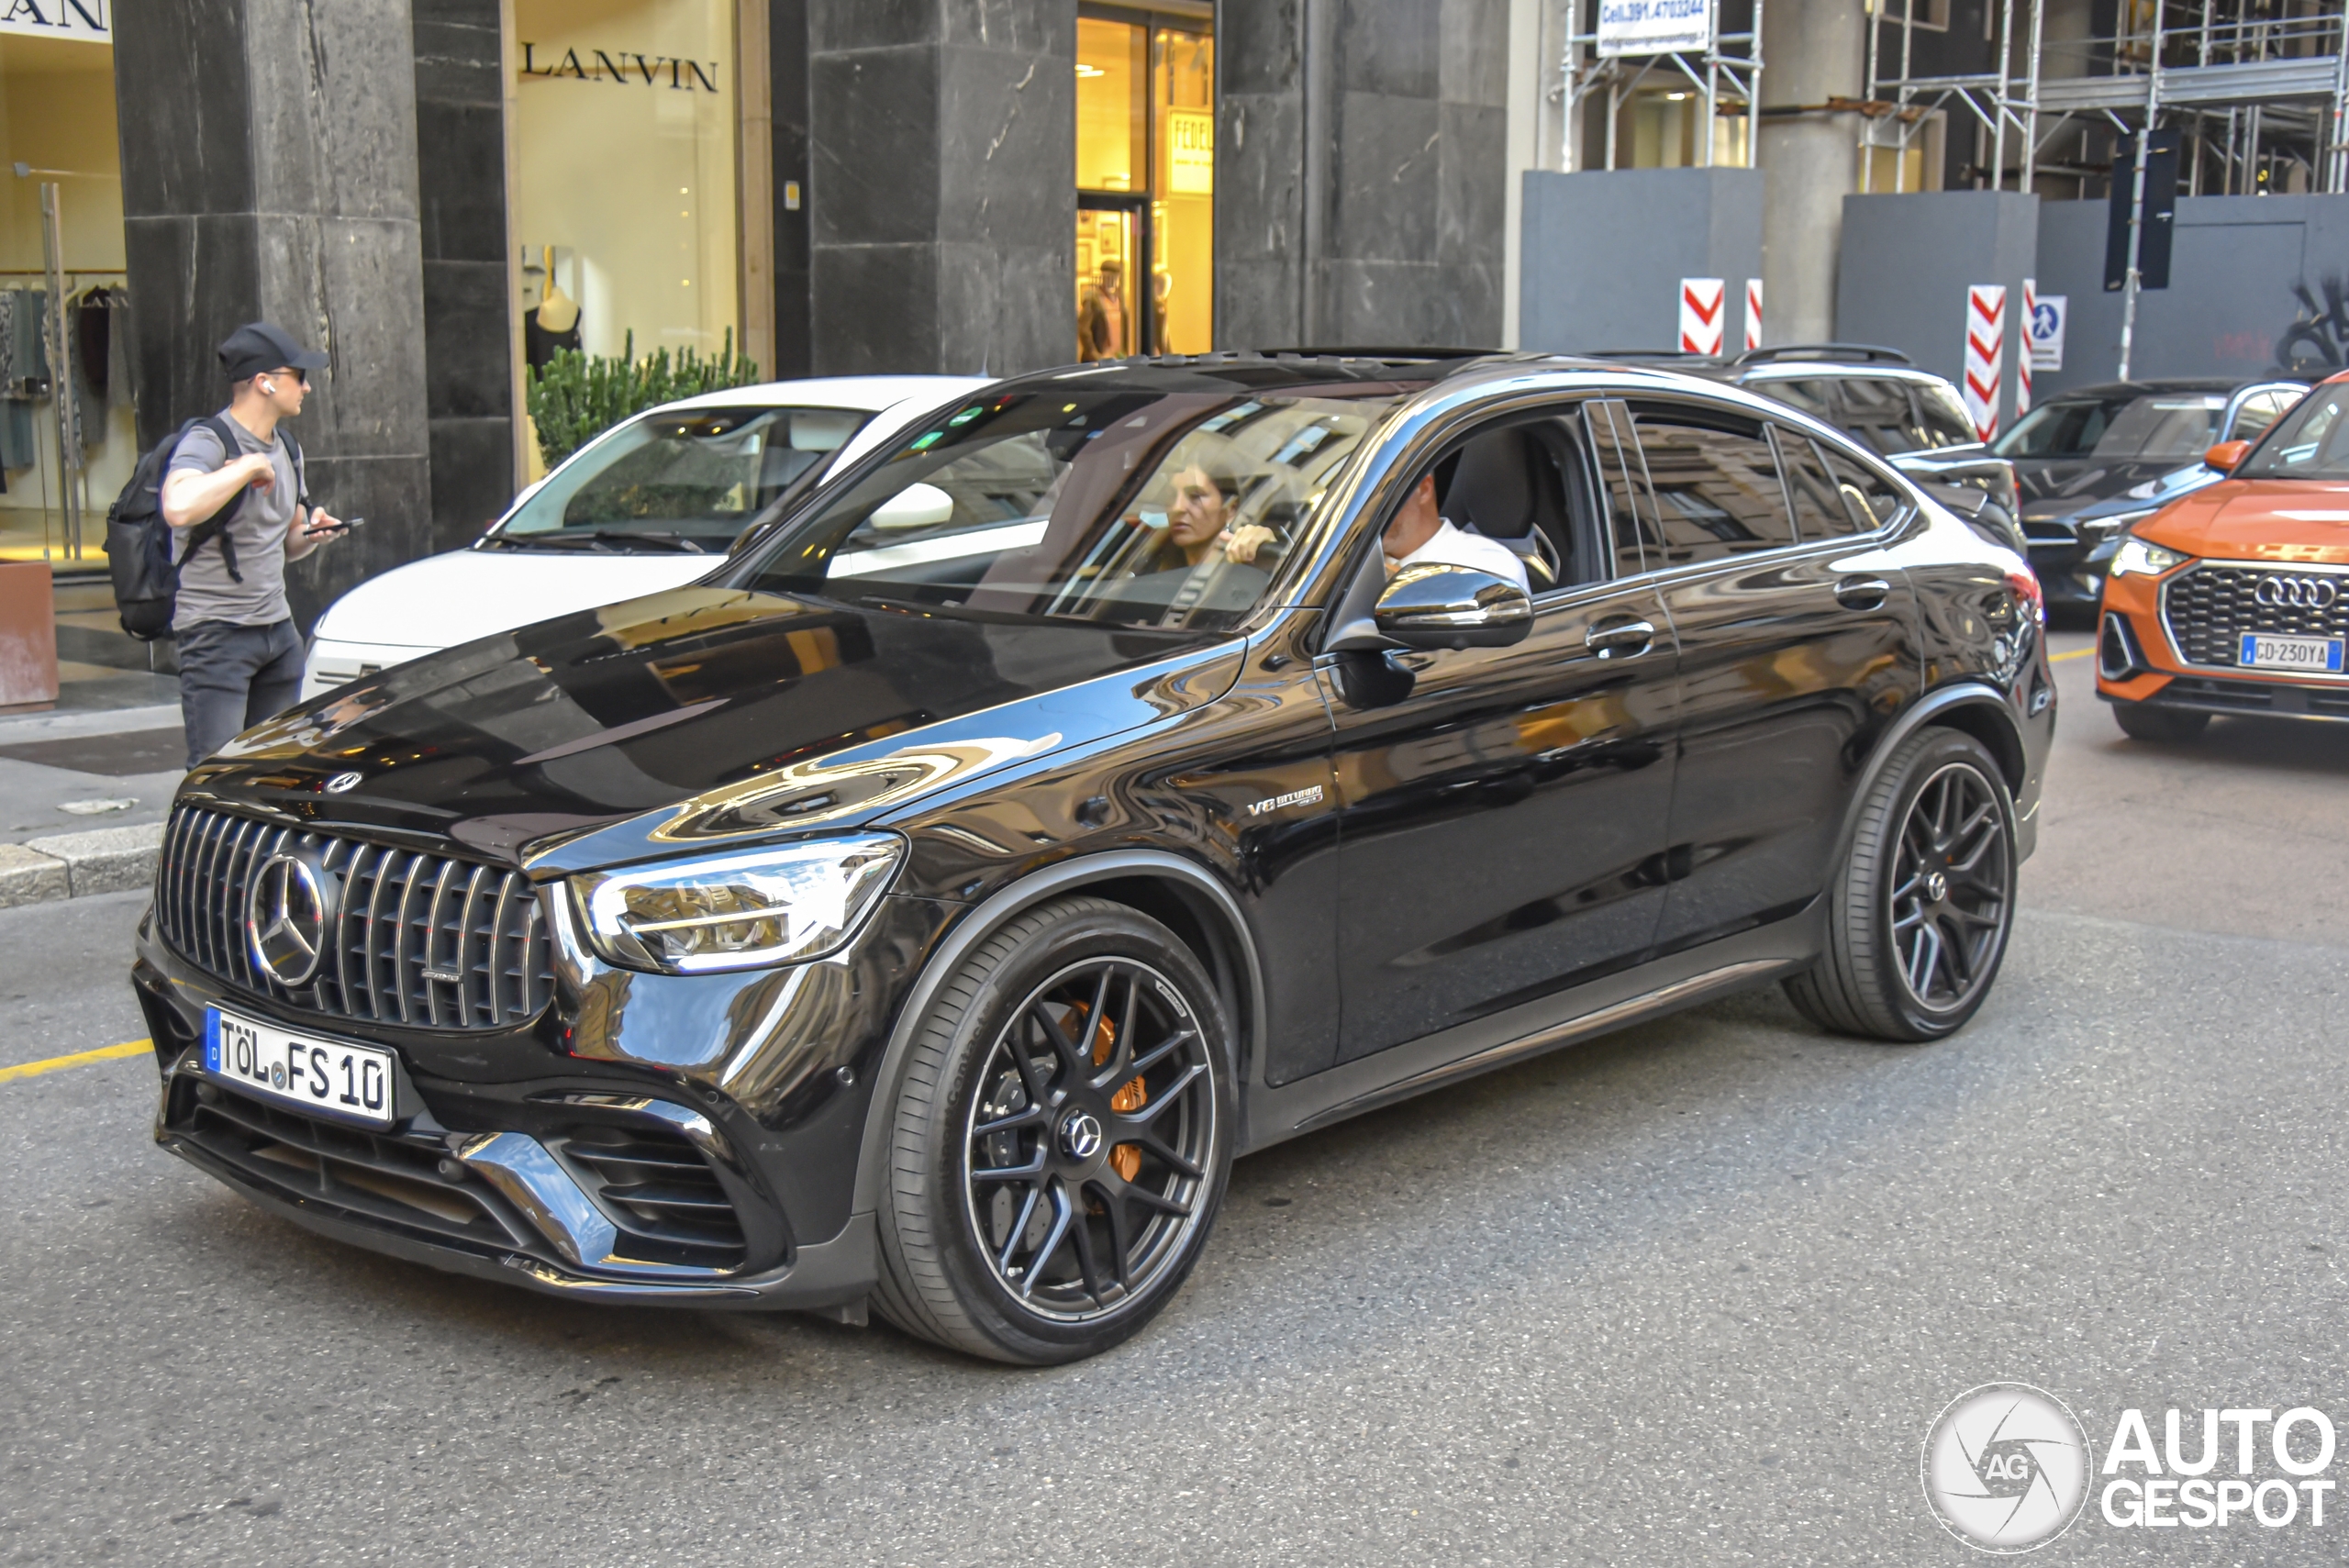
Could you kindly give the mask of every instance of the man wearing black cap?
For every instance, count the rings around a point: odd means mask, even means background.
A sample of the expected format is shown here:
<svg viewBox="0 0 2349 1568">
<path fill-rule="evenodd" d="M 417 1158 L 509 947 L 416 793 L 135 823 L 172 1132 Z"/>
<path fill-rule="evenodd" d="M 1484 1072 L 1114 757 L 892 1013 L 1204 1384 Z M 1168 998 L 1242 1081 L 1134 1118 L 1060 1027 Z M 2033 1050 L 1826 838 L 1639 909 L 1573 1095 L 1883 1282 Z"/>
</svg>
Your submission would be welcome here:
<svg viewBox="0 0 2349 1568">
<path fill-rule="evenodd" d="M 285 562 L 307 554 L 344 528 L 339 521 L 308 503 L 299 451 L 278 428 L 279 421 L 300 414 L 311 370 L 323 369 L 328 361 L 273 325 L 254 322 L 236 329 L 217 350 L 231 388 L 231 401 L 221 418 L 239 450 L 230 454 L 207 421 L 192 428 L 172 453 L 161 495 L 162 515 L 174 531 L 180 572 L 173 626 L 179 651 L 184 722 L 190 768 L 239 732 L 293 704 L 299 693 L 305 651 L 284 594 Z M 190 532 L 242 496 L 228 527 L 190 550 L 184 543 Z"/>
</svg>

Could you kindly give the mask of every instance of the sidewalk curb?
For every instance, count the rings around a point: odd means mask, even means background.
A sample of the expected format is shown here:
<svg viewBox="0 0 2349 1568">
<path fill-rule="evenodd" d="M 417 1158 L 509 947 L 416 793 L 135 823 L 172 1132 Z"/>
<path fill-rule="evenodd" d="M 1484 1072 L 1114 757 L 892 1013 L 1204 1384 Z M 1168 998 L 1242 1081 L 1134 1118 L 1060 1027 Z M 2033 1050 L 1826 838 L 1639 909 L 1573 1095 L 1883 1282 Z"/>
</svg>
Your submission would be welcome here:
<svg viewBox="0 0 2349 1568">
<path fill-rule="evenodd" d="M 159 822 L 53 836 L 17 844 L 0 844 L 0 909 L 63 899 L 140 889 L 151 883 L 164 824 Z"/>
</svg>

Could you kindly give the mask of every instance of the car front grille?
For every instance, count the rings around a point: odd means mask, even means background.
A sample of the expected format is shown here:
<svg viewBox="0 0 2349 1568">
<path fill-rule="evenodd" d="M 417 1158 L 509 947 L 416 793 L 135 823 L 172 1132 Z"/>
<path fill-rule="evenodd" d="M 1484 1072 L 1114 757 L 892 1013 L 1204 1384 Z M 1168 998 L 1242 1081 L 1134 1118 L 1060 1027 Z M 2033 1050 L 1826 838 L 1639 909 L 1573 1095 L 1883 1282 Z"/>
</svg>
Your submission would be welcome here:
<svg viewBox="0 0 2349 1568">
<path fill-rule="evenodd" d="M 155 907 L 161 934 L 174 950 L 210 974 L 250 992 L 328 1016 L 437 1029 L 484 1029 L 512 1028 L 535 1017 L 551 998 L 551 949 L 535 891 L 520 873 L 465 861 L 291 828 L 199 807 L 183 807 L 171 819 L 159 864 Z M 273 853 L 288 849 L 306 851 L 340 882 L 340 909 L 317 977 L 300 988 L 285 986 L 255 962 L 247 936 L 246 911 L 254 875 Z"/>
<path fill-rule="evenodd" d="M 2265 568 L 2204 562 L 2194 566 L 2163 584 L 2162 609 L 2165 627 L 2178 655 L 2188 663 L 2210 667 L 2233 667 L 2238 664 L 2239 639 L 2244 631 L 2334 638 L 2349 636 L 2349 574 L 2314 573 L 2304 568 Z M 2321 579 L 2336 586 L 2330 605 L 2320 607 L 2261 605 L 2255 597 L 2262 582 L 2279 577 L 2307 582 Z"/>
</svg>

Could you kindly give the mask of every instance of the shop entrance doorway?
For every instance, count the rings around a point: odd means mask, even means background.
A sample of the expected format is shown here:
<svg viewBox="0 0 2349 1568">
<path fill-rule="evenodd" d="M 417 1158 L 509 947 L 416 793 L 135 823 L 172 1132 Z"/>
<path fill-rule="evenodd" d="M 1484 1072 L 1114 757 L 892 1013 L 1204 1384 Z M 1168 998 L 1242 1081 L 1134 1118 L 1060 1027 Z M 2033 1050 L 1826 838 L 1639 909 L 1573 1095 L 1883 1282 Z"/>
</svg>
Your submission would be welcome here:
<svg viewBox="0 0 2349 1568">
<path fill-rule="evenodd" d="M 1143 354 L 1205 352 L 1212 347 L 1214 64 L 1211 9 L 1205 5 L 1178 9 L 1088 6 L 1079 8 L 1076 74 L 1078 207 L 1074 281 L 1077 357 L 1081 361 Z"/>
</svg>

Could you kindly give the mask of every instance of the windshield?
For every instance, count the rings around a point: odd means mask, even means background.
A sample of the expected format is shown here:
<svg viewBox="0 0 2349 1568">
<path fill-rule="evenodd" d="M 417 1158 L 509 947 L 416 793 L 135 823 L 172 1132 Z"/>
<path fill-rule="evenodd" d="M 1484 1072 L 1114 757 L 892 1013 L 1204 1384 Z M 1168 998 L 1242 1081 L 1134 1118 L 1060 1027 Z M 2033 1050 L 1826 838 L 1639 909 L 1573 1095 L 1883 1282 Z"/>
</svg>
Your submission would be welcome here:
<svg viewBox="0 0 2349 1568">
<path fill-rule="evenodd" d="M 683 550 L 722 554 L 752 521 L 811 481 L 826 461 L 874 416 L 865 411 L 831 408 L 754 406 L 651 412 L 619 427 L 562 464 L 484 541 L 495 548 Z"/>
<path fill-rule="evenodd" d="M 884 462 L 763 549 L 742 583 L 760 591 L 821 595 L 860 605 L 995 618 L 1065 617 L 1115 625 L 1224 630 L 1253 609 L 1333 475 L 1397 397 L 1387 385 L 1320 397 L 1100 391 L 1007 393 L 963 407 L 901 442 Z"/>
<path fill-rule="evenodd" d="M 2055 399 L 2034 409 L 1994 445 L 1997 454 L 2010 459 L 2093 457 L 2109 461 L 2184 461 L 2199 457 L 2214 440 L 2228 399 L 2221 394 L 2188 393 L 2115 398 Z"/>
<path fill-rule="evenodd" d="M 2266 478 L 2349 479 L 2349 420 L 2342 417 L 2349 407 L 2349 385 L 2335 384 L 2321 386 L 2302 398 L 2271 430 L 2251 455 L 2232 473 L 2235 478 Z"/>
</svg>

